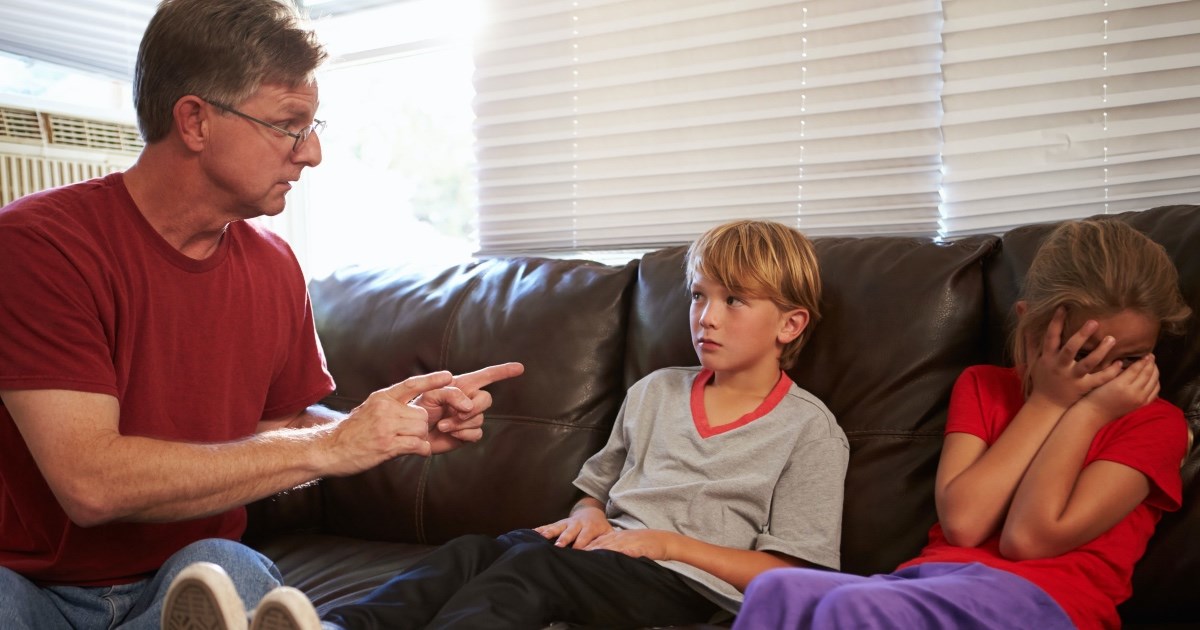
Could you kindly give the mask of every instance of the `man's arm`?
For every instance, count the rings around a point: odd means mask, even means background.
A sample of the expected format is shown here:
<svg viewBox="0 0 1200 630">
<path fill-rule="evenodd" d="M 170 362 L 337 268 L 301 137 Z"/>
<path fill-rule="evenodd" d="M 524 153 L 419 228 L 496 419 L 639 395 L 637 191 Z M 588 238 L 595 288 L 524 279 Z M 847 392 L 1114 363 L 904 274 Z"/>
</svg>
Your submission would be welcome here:
<svg viewBox="0 0 1200 630">
<path fill-rule="evenodd" d="M 351 475 L 403 454 L 430 454 L 429 412 L 414 400 L 428 392 L 453 415 L 482 414 L 461 391 L 447 387 L 454 378 L 446 371 L 412 378 L 373 394 L 342 421 L 314 408 L 291 418 L 266 422 L 260 428 L 269 429 L 236 441 L 200 445 L 119 434 L 119 409 L 116 399 L 108 395 L 60 390 L 5 390 L 0 395 L 49 485 L 70 518 L 79 525 L 92 526 L 114 521 L 169 521 L 189 519 L 217 513 L 327 475 Z M 275 427 L 289 425 L 307 428 L 282 429 Z"/>
</svg>

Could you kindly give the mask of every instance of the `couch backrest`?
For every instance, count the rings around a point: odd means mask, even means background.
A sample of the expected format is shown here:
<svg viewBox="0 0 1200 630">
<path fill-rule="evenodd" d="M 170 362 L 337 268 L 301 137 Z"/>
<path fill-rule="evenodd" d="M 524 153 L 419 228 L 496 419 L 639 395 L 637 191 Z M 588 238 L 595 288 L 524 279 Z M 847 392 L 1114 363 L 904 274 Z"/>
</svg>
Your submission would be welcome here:
<svg viewBox="0 0 1200 630">
<path fill-rule="evenodd" d="M 501 362 L 520 361 L 527 367 L 524 376 L 488 387 L 495 400 L 481 443 L 434 458 L 402 457 L 359 475 L 324 480 L 320 485 L 323 532 L 383 540 L 437 543 L 464 533 L 500 532 L 556 520 L 566 513 L 575 497 L 570 482 L 585 460 L 605 443 L 623 396 L 624 337 L 635 266 L 613 267 L 587 262 L 525 258 L 487 261 L 434 273 L 347 271 L 313 283 L 310 288 L 318 330 L 339 389 L 329 403 L 347 411 L 373 391 L 413 374 L 443 369 L 458 373 Z"/>
</svg>

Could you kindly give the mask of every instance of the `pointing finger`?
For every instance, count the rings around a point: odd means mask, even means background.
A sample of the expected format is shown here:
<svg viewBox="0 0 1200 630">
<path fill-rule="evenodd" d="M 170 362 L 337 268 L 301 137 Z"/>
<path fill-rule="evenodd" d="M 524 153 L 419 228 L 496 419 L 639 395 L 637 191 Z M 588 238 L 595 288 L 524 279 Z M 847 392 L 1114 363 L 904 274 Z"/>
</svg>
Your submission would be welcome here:
<svg viewBox="0 0 1200 630">
<path fill-rule="evenodd" d="M 471 395 L 481 388 L 496 382 L 521 375 L 524 371 L 524 366 L 518 362 L 510 362 L 486 367 L 479 370 L 455 376 L 453 380 L 454 385 L 467 394 Z"/>
</svg>

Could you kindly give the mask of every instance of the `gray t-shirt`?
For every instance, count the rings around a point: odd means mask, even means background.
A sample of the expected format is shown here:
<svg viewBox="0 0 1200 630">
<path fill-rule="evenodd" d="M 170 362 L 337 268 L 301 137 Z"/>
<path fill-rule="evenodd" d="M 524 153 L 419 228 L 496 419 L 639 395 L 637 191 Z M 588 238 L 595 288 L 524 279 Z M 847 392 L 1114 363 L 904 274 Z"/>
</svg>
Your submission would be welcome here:
<svg viewBox="0 0 1200 630">
<path fill-rule="evenodd" d="M 606 505 L 606 515 L 614 528 L 670 530 L 712 544 L 734 548 L 776 552 L 836 570 L 840 565 L 840 542 L 844 481 L 850 451 L 846 436 L 822 402 L 784 377 L 758 409 L 732 424 L 710 428 L 704 418 L 702 385 L 694 398 L 693 385 L 701 371 L 701 367 L 660 369 L 639 381 L 629 390 L 606 446 L 586 462 L 573 485 Z M 743 596 L 732 585 L 690 565 L 674 561 L 658 563 L 684 576 L 702 594 L 733 613 L 738 610 Z M 705 382 L 711 373 L 704 370 Z"/>
</svg>

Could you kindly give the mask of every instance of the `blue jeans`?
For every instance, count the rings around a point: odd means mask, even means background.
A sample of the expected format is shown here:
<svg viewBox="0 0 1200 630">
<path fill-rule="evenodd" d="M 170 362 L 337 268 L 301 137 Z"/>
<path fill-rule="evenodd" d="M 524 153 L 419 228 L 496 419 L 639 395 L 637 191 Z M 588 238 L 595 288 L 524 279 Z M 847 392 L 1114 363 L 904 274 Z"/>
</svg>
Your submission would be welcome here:
<svg viewBox="0 0 1200 630">
<path fill-rule="evenodd" d="M 206 539 L 191 544 L 172 555 L 152 578 L 129 584 L 95 587 L 55 586 L 42 588 L 9 569 L 0 567 L 0 628 L 18 630 L 126 629 L 134 630 L 159 628 L 163 602 L 170 584 L 177 574 L 194 562 L 206 561 L 220 565 L 229 574 L 249 610 L 271 589 L 282 584 L 282 576 L 272 561 L 261 554 L 237 542 L 221 539 Z"/>
</svg>

